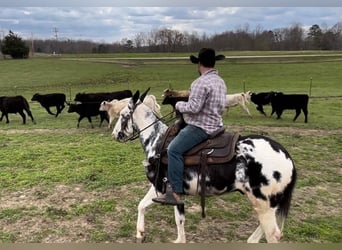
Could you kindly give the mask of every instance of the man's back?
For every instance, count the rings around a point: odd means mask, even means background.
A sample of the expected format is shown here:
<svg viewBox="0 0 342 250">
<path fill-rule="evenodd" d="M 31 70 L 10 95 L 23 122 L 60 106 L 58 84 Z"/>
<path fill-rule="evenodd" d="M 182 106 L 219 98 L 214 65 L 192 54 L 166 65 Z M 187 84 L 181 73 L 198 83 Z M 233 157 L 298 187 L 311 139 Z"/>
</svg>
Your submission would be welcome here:
<svg viewBox="0 0 342 250">
<path fill-rule="evenodd" d="M 212 134 L 218 129 L 223 126 L 222 118 L 222 114 L 224 110 L 225 105 L 225 101 L 227 89 L 224 81 L 218 74 L 217 70 L 211 69 L 204 73 L 191 84 L 189 100 L 188 102 L 182 102 L 176 105 L 180 111 L 180 112 L 184 114 L 184 119 L 186 123 L 199 127 L 205 130 L 207 134 Z"/>
</svg>

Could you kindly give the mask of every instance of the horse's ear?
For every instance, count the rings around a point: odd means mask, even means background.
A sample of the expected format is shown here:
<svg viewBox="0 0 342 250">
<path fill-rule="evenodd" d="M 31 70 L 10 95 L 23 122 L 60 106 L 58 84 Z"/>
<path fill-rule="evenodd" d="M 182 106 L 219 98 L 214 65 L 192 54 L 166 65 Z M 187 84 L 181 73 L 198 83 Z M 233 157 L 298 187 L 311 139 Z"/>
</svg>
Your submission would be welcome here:
<svg viewBox="0 0 342 250">
<path fill-rule="evenodd" d="M 150 89 L 150 86 L 140 97 L 140 101 L 143 102 L 145 97 L 146 97 L 146 96 Z"/>
<path fill-rule="evenodd" d="M 133 96 L 132 99 L 133 99 L 133 103 L 136 104 L 137 100 L 138 101 L 140 94 L 139 90 L 137 90 Z"/>
</svg>

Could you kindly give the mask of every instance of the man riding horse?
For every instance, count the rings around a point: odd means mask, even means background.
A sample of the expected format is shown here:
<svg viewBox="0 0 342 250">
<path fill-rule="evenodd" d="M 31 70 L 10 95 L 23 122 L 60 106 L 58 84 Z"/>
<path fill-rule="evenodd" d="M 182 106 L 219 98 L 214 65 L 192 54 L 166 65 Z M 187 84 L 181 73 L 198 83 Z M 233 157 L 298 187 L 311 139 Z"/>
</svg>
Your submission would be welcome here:
<svg viewBox="0 0 342 250">
<path fill-rule="evenodd" d="M 183 185 L 183 173 L 184 169 L 183 154 L 194 146 L 200 143 L 223 129 L 222 115 L 225 107 L 227 89 L 224 80 L 218 75 L 218 71 L 214 68 L 216 60 L 224 59 L 223 55 L 215 56 L 215 50 L 208 48 L 202 48 L 199 52 L 198 57 L 191 55 L 190 58 L 191 62 L 198 65 L 198 71 L 200 75 L 191 85 L 189 98 L 187 102 L 183 101 L 177 102 L 175 106 L 176 110 L 182 113 L 186 124 L 180 131 L 176 137 L 172 140 L 167 149 L 168 159 L 168 183 L 165 194 L 153 199 L 153 201 L 167 205 L 179 205 L 184 204 L 182 197 L 184 192 Z"/>
</svg>

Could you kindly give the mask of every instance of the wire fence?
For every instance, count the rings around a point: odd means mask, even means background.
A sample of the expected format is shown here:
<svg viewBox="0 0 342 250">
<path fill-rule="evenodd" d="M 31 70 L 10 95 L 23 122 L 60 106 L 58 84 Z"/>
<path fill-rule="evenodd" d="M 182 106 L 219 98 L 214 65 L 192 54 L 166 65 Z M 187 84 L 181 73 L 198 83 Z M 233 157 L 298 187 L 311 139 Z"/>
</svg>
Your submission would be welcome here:
<svg viewBox="0 0 342 250">
<path fill-rule="evenodd" d="M 103 89 L 108 89 L 108 87 L 104 87 L 98 91 L 80 91 L 80 87 L 71 85 L 67 86 L 63 85 L 64 86 L 45 86 L 44 85 L 31 87 L 29 86 L 22 87 L 24 86 L 19 87 L 15 86 L 9 87 L 2 87 L 0 90 L 0 96 L 12 96 L 21 95 L 27 98 L 30 103 L 32 96 L 36 93 L 44 94 L 53 93 L 65 93 L 67 102 L 73 102 L 76 94 L 82 92 L 86 93 L 107 92 Z M 285 90 L 280 91 L 286 94 L 308 94 L 310 98 L 325 98 L 330 99 L 337 98 L 342 98 L 342 93 L 336 92 L 336 95 L 329 94 L 325 95 L 319 92 L 315 87 L 311 78 L 310 81 L 306 87 L 304 86 L 297 90 L 292 89 L 287 91 Z M 249 86 L 244 80 L 241 85 L 241 91 L 245 92 L 250 91 Z M 161 95 L 156 97 L 158 102 L 162 102 L 162 92 Z M 129 83 L 125 86 L 122 86 L 129 90 Z M 277 91 L 279 90 L 270 88 L 270 91 Z M 175 89 L 178 90 L 183 90 L 181 89 Z"/>
</svg>

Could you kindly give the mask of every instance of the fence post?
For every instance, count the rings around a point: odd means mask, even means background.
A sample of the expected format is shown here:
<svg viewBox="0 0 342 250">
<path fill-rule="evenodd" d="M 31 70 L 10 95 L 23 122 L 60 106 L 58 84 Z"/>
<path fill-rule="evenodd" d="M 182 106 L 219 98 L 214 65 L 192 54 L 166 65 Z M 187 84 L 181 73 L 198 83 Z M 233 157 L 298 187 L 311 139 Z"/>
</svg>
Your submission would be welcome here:
<svg viewBox="0 0 342 250">
<path fill-rule="evenodd" d="M 71 84 L 69 82 L 69 102 L 71 102 L 72 101 L 71 96 Z"/>
<path fill-rule="evenodd" d="M 243 90 L 244 94 L 246 91 L 245 84 L 245 80 L 243 80 Z"/>
<path fill-rule="evenodd" d="M 312 77 L 310 77 L 310 81 L 309 92 L 309 96 L 311 97 L 312 83 Z"/>
</svg>

